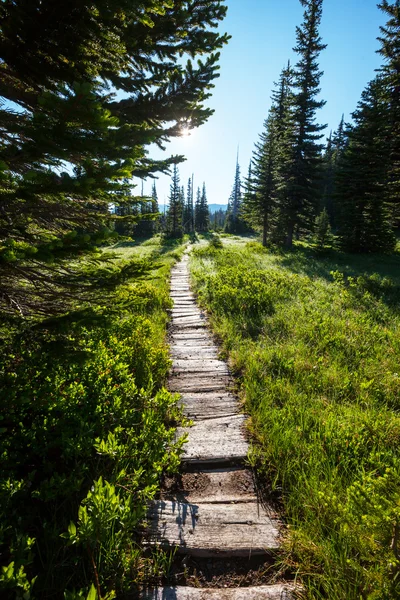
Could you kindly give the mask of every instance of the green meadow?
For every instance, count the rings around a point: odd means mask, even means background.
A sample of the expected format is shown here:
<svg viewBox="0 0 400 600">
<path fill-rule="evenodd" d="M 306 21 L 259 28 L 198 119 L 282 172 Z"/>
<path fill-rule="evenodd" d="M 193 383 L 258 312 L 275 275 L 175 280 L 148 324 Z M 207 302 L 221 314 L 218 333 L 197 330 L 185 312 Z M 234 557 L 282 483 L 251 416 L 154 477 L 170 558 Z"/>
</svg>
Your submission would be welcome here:
<svg viewBox="0 0 400 600">
<path fill-rule="evenodd" d="M 191 262 L 192 279 L 201 305 L 209 311 L 213 328 L 237 378 L 238 392 L 250 417 L 249 426 L 253 441 L 250 459 L 265 487 L 271 486 L 273 498 L 282 511 L 286 525 L 281 563 L 300 577 L 309 598 L 336 600 L 388 600 L 400 596 L 400 414 L 400 311 L 400 255 L 382 256 L 352 256 L 333 251 L 321 254 L 305 244 L 298 244 L 293 251 L 271 251 L 254 241 L 224 240 L 224 245 L 212 241 L 194 250 Z"/>
</svg>

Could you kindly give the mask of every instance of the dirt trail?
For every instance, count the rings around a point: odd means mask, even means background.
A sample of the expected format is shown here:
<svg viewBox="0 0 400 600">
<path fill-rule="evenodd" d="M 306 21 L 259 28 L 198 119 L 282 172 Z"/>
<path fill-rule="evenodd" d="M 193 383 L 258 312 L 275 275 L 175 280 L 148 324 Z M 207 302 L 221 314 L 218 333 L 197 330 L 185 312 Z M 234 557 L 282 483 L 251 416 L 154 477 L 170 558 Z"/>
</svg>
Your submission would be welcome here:
<svg viewBox="0 0 400 600">
<path fill-rule="evenodd" d="M 195 577 L 186 576 L 186 581 L 195 587 L 179 586 L 146 591 L 144 600 L 275 600 L 292 598 L 292 587 L 288 584 L 261 585 L 260 568 L 279 548 L 280 521 L 272 507 L 261 505 L 257 496 L 251 471 L 245 466 L 248 448 L 244 427 L 245 416 L 240 414 L 237 400 L 232 392 L 232 380 L 226 363 L 218 359 L 218 350 L 208 329 L 205 315 L 197 306 L 190 288 L 188 264 L 189 259 L 186 253 L 181 262 L 174 267 L 171 278 L 171 296 L 174 301 L 170 331 L 170 339 L 173 367 L 169 381 L 169 390 L 180 393 L 185 415 L 193 420 L 194 425 L 187 429 L 189 436 L 183 459 L 183 473 L 178 479 L 166 485 L 160 500 L 154 502 L 150 507 L 147 543 L 165 548 L 176 547 L 181 559 L 182 570 L 190 574 L 189 564 L 195 565 Z"/>
</svg>

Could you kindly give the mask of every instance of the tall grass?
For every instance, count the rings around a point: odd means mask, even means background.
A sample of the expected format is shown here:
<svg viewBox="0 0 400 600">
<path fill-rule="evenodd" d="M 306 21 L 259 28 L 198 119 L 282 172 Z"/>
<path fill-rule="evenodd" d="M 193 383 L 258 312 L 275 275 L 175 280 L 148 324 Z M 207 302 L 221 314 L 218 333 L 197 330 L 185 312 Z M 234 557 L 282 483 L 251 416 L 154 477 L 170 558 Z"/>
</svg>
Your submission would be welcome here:
<svg viewBox="0 0 400 600">
<path fill-rule="evenodd" d="M 231 244 L 223 249 L 208 247 L 195 250 L 191 263 L 191 272 L 200 302 L 211 311 L 213 326 L 222 340 L 240 384 L 254 439 L 251 458 L 268 484 L 281 496 L 287 528 L 284 545 L 286 563 L 301 575 L 309 598 L 336 600 L 393 599 L 400 597 L 400 316 L 399 257 L 361 258 L 340 254 L 320 257 L 304 246 L 291 253 L 273 254 L 251 241 L 244 247 Z"/>
<path fill-rule="evenodd" d="M 98 290 L 92 299 L 59 317 L 19 323 L 4 337 L 0 370 L 0 390 L 4 409 L 0 418 L 0 536 L 2 571 L 0 575 L 1 598 L 105 598 L 121 597 L 144 578 L 156 575 L 164 559 L 156 556 L 154 561 L 144 556 L 140 546 L 140 528 L 148 502 L 157 492 L 162 471 L 177 469 L 182 444 L 174 441 L 175 425 L 181 418 L 174 398 L 163 387 L 170 363 L 165 337 L 167 310 L 171 305 L 168 288 L 169 270 L 183 249 L 178 245 L 165 245 L 158 237 L 141 246 L 128 245 L 106 251 L 117 259 L 97 266 L 81 264 L 83 276 L 98 280 Z"/>
</svg>

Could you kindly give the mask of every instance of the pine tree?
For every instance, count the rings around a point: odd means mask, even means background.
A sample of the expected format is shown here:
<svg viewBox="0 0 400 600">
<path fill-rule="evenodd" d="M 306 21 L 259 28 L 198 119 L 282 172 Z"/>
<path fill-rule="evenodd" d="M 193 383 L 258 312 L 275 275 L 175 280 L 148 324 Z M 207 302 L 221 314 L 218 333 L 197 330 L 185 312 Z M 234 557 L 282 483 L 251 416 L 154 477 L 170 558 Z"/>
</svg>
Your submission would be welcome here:
<svg viewBox="0 0 400 600">
<path fill-rule="evenodd" d="M 229 198 L 226 219 L 224 229 L 226 233 L 242 233 L 246 228 L 243 220 L 241 216 L 242 194 L 242 187 L 240 173 L 239 158 L 237 154 L 237 160 L 236 165 L 234 182 L 231 194 Z"/>
<path fill-rule="evenodd" d="M 316 219 L 315 228 L 315 242 L 319 251 L 325 248 L 327 244 L 331 243 L 333 240 L 328 212 L 325 207 Z"/>
<path fill-rule="evenodd" d="M 0 41 L 0 95 L 7 100 L 0 110 L 0 127 L 4 135 L 0 148 L 0 176 L 1 180 L 0 247 L 15 249 L 1 251 L 0 302 L 2 309 L 24 313 L 39 309 L 40 294 L 35 293 L 33 282 L 50 281 L 42 272 L 50 269 L 49 262 L 40 261 L 41 250 L 46 246 L 54 261 L 61 254 L 92 246 L 106 234 L 111 217 L 108 206 L 140 203 L 140 194 L 132 193 L 130 181 L 159 171 L 165 172 L 177 159 L 155 160 L 147 155 L 146 147 L 154 143 L 161 146 L 172 137 L 179 135 L 182 122 L 189 120 L 194 128 L 206 121 L 213 111 L 202 104 L 209 96 L 218 68 L 218 50 L 228 38 L 212 30 L 227 13 L 222 1 L 168 3 L 161 0 L 145 0 L 139 4 L 135 2 L 93 0 L 68 3 L 48 0 L 5 0 L 0 3 L 1 34 Z M 194 64 L 176 59 L 184 55 L 206 55 L 205 61 Z M 41 302 L 42 310 L 58 310 L 48 297 Z"/>
<path fill-rule="evenodd" d="M 156 183 L 153 181 L 151 196 L 151 210 L 153 215 L 157 215 L 154 220 L 153 223 L 153 233 L 157 233 L 160 229 L 160 222 L 159 207 L 157 191 L 156 187 Z"/>
<path fill-rule="evenodd" d="M 321 132 L 325 127 L 316 123 L 316 111 L 326 103 L 316 99 L 320 92 L 319 85 L 322 73 L 319 69 L 318 60 L 319 54 L 325 47 L 319 34 L 319 26 L 321 21 L 323 0 L 299 0 L 305 8 L 303 25 L 296 28 L 297 44 L 294 50 L 300 57 L 294 71 L 294 84 L 295 90 L 293 106 L 294 127 L 289 123 L 285 134 L 286 139 L 281 148 L 278 159 L 279 163 L 278 184 L 279 193 L 278 198 L 281 217 L 281 226 L 285 230 L 287 246 L 291 248 L 295 232 L 300 230 L 307 231 L 312 230 L 317 210 L 320 191 L 319 179 L 321 164 L 321 152 L 323 145 L 316 143 L 322 136 Z"/>
<path fill-rule="evenodd" d="M 388 152 L 385 135 L 390 110 L 386 100 L 386 85 L 384 79 L 378 76 L 367 87 L 363 93 L 357 109 L 353 114 L 354 125 L 348 129 L 348 144 L 339 162 L 336 184 L 336 203 L 338 207 L 339 239 L 343 249 L 353 252 L 383 252 L 392 250 L 394 246 L 394 236 L 392 231 L 389 208 L 384 192 L 386 187 L 388 166 Z"/>
<path fill-rule="evenodd" d="M 195 206 L 194 211 L 195 219 L 195 231 L 199 231 L 198 219 L 200 214 L 201 214 L 201 191 L 199 187 L 197 188 Z"/>
<path fill-rule="evenodd" d="M 399 214 L 400 194 L 400 1 L 390 2 L 384 0 L 377 5 L 388 18 L 386 25 L 380 28 L 381 35 L 378 39 L 382 45 L 379 51 L 385 62 L 380 71 L 387 85 L 387 100 L 389 109 L 387 137 L 388 149 L 388 162 L 387 183 L 385 191 L 386 199 L 395 209 Z"/>
<path fill-rule="evenodd" d="M 186 202 L 184 205 L 184 218 L 183 216 L 184 224 L 184 232 L 190 233 L 194 231 L 194 214 L 193 195 L 192 178 L 188 179 L 187 189 Z"/>
<path fill-rule="evenodd" d="M 166 219 L 166 227 L 168 235 L 172 237 L 181 237 L 183 233 L 182 220 L 183 211 L 182 192 L 180 186 L 179 173 L 176 163 L 173 169 L 172 180 L 170 188 L 169 203 Z"/>
<path fill-rule="evenodd" d="M 324 154 L 322 160 L 322 209 L 326 209 L 329 217 L 330 226 L 335 227 L 336 223 L 336 212 L 334 200 L 335 196 L 335 182 L 338 165 L 346 145 L 347 138 L 345 133 L 344 118 L 344 114 L 339 124 L 337 131 L 329 136 Z"/>
<path fill-rule="evenodd" d="M 209 214 L 207 198 L 206 189 L 205 183 L 204 182 L 201 193 L 199 187 L 197 194 L 196 207 L 195 209 L 196 213 L 195 215 L 196 231 L 203 232 L 208 231 L 209 227 Z"/>
<path fill-rule="evenodd" d="M 259 141 L 255 146 L 249 170 L 243 204 L 243 214 L 250 225 L 262 230 L 262 242 L 265 247 L 267 243 L 267 237 L 272 225 L 271 220 L 276 219 L 277 207 L 276 202 L 277 180 L 277 170 L 278 150 L 283 140 L 288 123 L 288 114 L 291 104 L 291 85 L 292 71 L 289 63 L 287 68 L 283 69 L 277 87 L 272 96 L 272 105 L 264 125 L 264 129 L 259 137 Z M 272 217 L 275 210 L 275 218 Z"/>
</svg>

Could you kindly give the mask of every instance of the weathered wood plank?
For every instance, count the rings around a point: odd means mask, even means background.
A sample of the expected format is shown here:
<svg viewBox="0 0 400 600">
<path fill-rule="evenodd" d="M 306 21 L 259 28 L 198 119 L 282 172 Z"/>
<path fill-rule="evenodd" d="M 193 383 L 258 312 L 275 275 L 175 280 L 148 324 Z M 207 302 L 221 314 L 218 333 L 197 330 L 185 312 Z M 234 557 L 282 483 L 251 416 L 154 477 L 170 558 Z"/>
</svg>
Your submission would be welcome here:
<svg viewBox="0 0 400 600">
<path fill-rule="evenodd" d="M 171 349 L 171 353 L 173 350 L 180 351 L 187 351 L 189 352 L 196 349 L 211 350 L 216 352 L 216 349 L 212 342 L 206 339 L 197 339 L 193 340 L 193 339 L 186 340 L 179 340 L 179 345 L 175 344 L 173 339 L 170 339 L 169 341 Z"/>
<path fill-rule="evenodd" d="M 244 415 L 234 415 L 213 419 L 203 420 L 196 422 L 191 428 L 178 428 L 177 433 L 178 438 L 184 433 L 188 433 L 188 441 L 184 446 L 183 462 L 193 465 L 196 464 L 211 464 L 216 463 L 220 464 L 225 463 L 230 464 L 240 462 L 246 458 L 248 451 L 248 444 L 244 437 L 243 426 L 245 419 Z"/>
<path fill-rule="evenodd" d="M 209 470 L 193 473 L 186 473 L 181 476 L 182 492 L 178 497 L 183 497 L 185 501 L 191 504 L 206 503 L 221 503 L 244 502 L 257 502 L 257 500 L 252 473 L 249 469 L 240 469 L 233 467 L 224 469 Z M 267 511 L 270 517 L 276 517 L 275 513 L 272 509 Z"/>
<path fill-rule="evenodd" d="M 206 323 L 201 321 L 193 320 L 189 320 L 180 319 L 178 323 L 176 319 L 174 322 L 171 326 L 175 328 L 175 329 L 179 328 L 181 330 L 187 330 L 206 329 Z"/>
<path fill-rule="evenodd" d="M 204 372 L 215 373 L 219 373 L 230 374 L 226 363 L 217 359 L 212 359 L 208 358 L 204 359 L 194 358 L 188 358 L 184 359 L 173 359 L 173 372 L 181 372 L 200 373 Z"/>
<path fill-rule="evenodd" d="M 237 414 L 238 410 L 238 403 L 235 397 L 229 393 L 224 391 L 219 393 L 212 392 L 198 393 L 193 393 L 187 392 L 182 394 L 180 401 L 183 407 L 184 414 L 189 418 L 196 420 L 216 418 L 229 416 Z"/>
<path fill-rule="evenodd" d="M 158 545 L 162 547 L 177 547 L 178 551 L 195 556 L 238 556 L 261 555 L 279 547 L 279 519 L 271 518 L 263 508 L 256 502 L 229 504 L 204 503 L 194 504 L 175 501 L 166 501 L 160 500 L 150 504 L 148 515 L 148 526 L 145 533 L 145 543 L 149 545 Z"/>
<path fill-rule="evenodd" d="M 231 381 L 230 377 L 221 376 L 214 379 L 210 377 L 202 378 L 198 377 L 194 377 L 191 375 L 190 377 L 180 376 L 176 376 L 169 379 L 168 388 L 171 392 L 177 392 L 181 393 L 190 392 L 225 392 Z"/>
<path fill-rule="evenodd" d="M 224 588 L 220 589 L 216 588 L 170 587 L 161 588 L 145 591 L 142 595 L 142 600 L 294 600 L 295 587 L 288 584 L 275 584 L 277 585 L 239 588 Z"/>
<path fill-rule="evenodd" d="M 187 330 L 182 331 L 176 330 L 171 333 L 172 337 L 178 341 L 186 340 L 190 340 L 201 339 L 207 340 L 212 344 L 212 338 L 208 331 L 200 331 L 196 328 L 192 328 L 192 330 Z"/>
<path fill-rule="evenodd" d="M 173 308 L 175 309 L 178 308 L 190 308 L 197 307 L 196 302 L 195 304 L 194 300 L 185 299 L 183 300 L 175 299 Z"/>
<path fill-rule="evenodd" d="M 199 317 L 204 316 L 204 312 L 199 309 L 194 303 L 193 305 L 189 306 L 181 306 L 175 307 L 171 309 L 170 314 L 174 317 L 178 317 L 181 315 L 185 316 L 190 315 L 194 315 Z"/>
<path fill-rule="evenodd" d="M 185 346 L 179 346 L 173 345 L 170 352 L 172 359 L 183 359 L 200 358 L 205 359 L 203 358 L 217 359 L 218 355 L 215 347 L 209 346 Z"/>
</svg>

